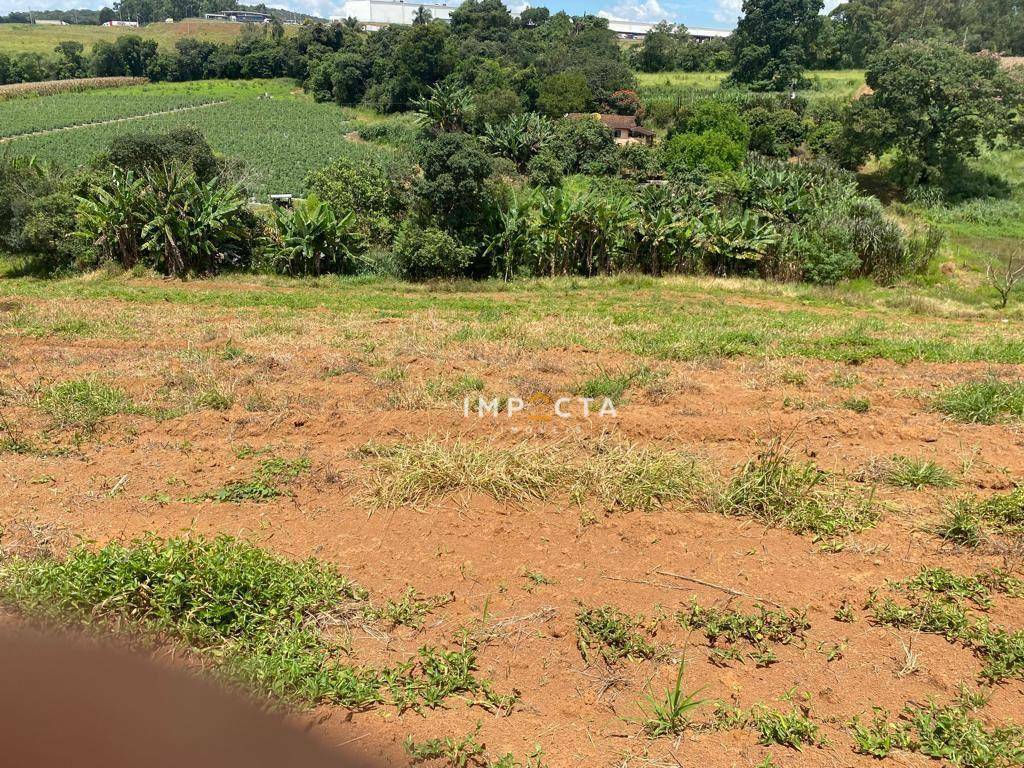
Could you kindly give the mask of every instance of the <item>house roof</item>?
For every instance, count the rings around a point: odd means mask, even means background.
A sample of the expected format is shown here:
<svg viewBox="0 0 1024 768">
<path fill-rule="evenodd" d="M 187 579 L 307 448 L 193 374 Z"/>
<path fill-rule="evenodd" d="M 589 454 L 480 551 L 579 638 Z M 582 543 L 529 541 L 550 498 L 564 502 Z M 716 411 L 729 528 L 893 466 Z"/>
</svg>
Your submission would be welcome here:
<svg viewBox="0 0 1024 768">
<path fill-rule="evenodd" d="M 601 113 L 569 113 L 564 116 L 569 119 L 575 119 L 590 118 L 598 120 L 608 127 L 614 130 L 623 130 L 628 131 L 631 135 L 648 136 L 654 136 L 654 132 L 637 125 L 636 116 Z"/>
</svg>

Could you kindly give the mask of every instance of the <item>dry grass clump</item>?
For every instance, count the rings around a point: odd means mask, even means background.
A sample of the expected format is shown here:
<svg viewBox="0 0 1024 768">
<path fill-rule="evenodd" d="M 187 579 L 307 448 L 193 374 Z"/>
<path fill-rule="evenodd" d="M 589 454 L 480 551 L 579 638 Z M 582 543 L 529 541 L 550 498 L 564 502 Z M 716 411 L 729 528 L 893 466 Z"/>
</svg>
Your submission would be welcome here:
<svg viewBox="0 0 1024 768">
<path fill-rule="evenodd" d="M 485 443 L 459 439 L 439 440 L 429 437 L 417 442 L 387 446 L 372 444 L 363 447 L 361 453 L 374 461 L 374 473 L 370 480 L 370 497 L 377 506 L 391 508 L 408 505 L 421 506 L 433 499 L 457 492 L 483 493 L 499 501 L 525 502 L 544 498 L 566 479 L 566 470 L 549 448 L 523 443 L 508 447 L 500 447 Z"/>
<path fill-rule="evenodd" d="M 767 443 L 762 451 L 743 465 L 723 490 L 711 497 L 711 509 L 726 515 L 750 518 L 768 527 L 789 529 L 798 534 L 810 533 L 820 539 L 834 539 L 872 527 L 879 520 L 880 512 L 870 496 L 858 498 L 840 488 L 826 484 L 827 474 L 810 463 L 801 463 L 794 460 L 788 447 L 778 438 Z"/>
<path fill-rule="evenodd" d="M 588 451 L 574 450 L 564 442 L 553 445 L 516 444 L 508 447 L 481 441 L 425 438 L 416 442 L 387 446 L 373 444 L 363 447 L 362 454 L 373 462 L 374 472 L 369 481 L 369 496 L 376 506 L 391 508 L 407 505 L 420 506 L 434 499 L 454 493 L 481 493 L 500 501 L 523 502 L 546 499 L 563 491 L 578 504 L 592 497 L 609 509 L 648 510 L 666 502 L 691 498 L 703 488 L 697 463 L 691 456 L 676 452 L 602 442 Z"/>
</svg>

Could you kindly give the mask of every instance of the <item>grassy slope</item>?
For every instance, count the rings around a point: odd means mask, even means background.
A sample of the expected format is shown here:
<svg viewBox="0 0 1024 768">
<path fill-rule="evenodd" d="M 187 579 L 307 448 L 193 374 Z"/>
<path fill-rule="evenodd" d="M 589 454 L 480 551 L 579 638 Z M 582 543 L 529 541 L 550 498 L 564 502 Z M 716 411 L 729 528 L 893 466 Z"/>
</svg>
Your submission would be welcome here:
<svg viewBox="0 0 1024 768">
<path fill-rule="evenodd" d="M 161 48 L 170 49 L 178 39 L 191 37 L 218 42 L 229 42 L 237 37 L 247 25 L 238 23 L 184 20 L 173 24 L 157 23 L 140 28 L 106 27 L 83 25 L 51 26 L 46 25 L 0 24 L 0 52 L 11 53 L 30 52 L 51 53 L 59 41 L 72 40 L 82 42 L 88 50 L 95 42 L 103 40 L 112 41 L 123 35 L 134 34 L 157 41 Z M 285 33 L 293 33 L 294 27 L 288 26 Z"/>
<path fill-rule="evenodd" d="M 831 290 L 747 280 L 624 277 L 586 280 L 567 279 L 422 285 L 367 278 L 327 278 L 307 280 L 253 276 L 223 277 L 190 286 L 121 277 L 103 277 L 39 280 L 17 276 L 12 264 L 6 278 L 0 278 L 0 296 L 78 300 L 115 300 L 132 304 L 177 303 L 265 311 L 274 314 L 323 309 L 341 315 L 394 318 L 431 311 L 456 325 L 458 340 L 510 340 L 526 349 L 559 349 L 568 346 L 633 353 L 645 358 L 679 360 L 737 356 L 792 356 L 851 362 L 871 359 L 1024 363 L 1024 331 L 1019 323 L 1001 323 L 999 317 L 1024 318 L 1019 306 L 1006 315 L 993 312 L 987 294 L 965 294 L 963 301 L 947 298 L 948 285 L 888 290 L 857 284 Z M 28 316 L 9 315 L 0 325 L 0 330 L 45 335 L 62 331 Z M 88 327 L 71 329 L 72 335 L 91 335 Z"/>
<path fill-rule="evenodd" d="M 726 79 L 728 73 L 720 72 L 683 72 L 675 71 L 660 73 L 637 73 L 639 89 L 642 97 L 651 98 L 671 98 L 675 95 L 693 89 L 715 89 Z M 813 85 L 801 93 L 809 98 L 822 97 L 852 97 L 864 83 L 864 73 L 860 70 L 845 70 L 841 71 L 812 71 L 806 75 Z"/>
</svg>

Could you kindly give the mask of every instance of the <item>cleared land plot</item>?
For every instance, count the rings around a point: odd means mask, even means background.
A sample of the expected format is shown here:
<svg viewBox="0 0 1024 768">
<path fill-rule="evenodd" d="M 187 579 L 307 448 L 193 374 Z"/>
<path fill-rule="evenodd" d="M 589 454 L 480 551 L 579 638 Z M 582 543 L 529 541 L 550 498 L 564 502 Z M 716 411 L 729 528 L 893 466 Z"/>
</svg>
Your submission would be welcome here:
<svg viewBox="0 0 1024 768">
<path fill-rule="evenodd" d="M 49 548 L 61 559 L 77 534 L 100 543 L 143 535 L 232 534 L 292 560 L 314 556 L 367 591 L 242 552 L 230 561 L 260 570 L 244 612 L 210 630 L 202 621 L 221 612 L 163 613 L 165 588 L 143 590 L 154 608 L 146 626 L 202 647 L 210 665 L 318 706 L 309 721 L 326 739 L 401 761 L 404 740 L 476 737 L 493 756 L 512 752 L 521 764 L 539 744 L 545 765 L 673 764 L 672 754 L 703 765 L 877 766 L 850 719 L 869 725 L 876 705 L 893 721 L 906 705 L 946 707 L 980 691 L 955 717 L 985 729 L 969 749 L 1015 749 L 1013 732 L 991 735 L 1024 707 L 1014 644 L 1023 642 L 1014 482 L 1024 474 L 1019 407 L 1000 409 L 986 424 L 969 421 L 989 390 L 1017 394 L 1024 375 L 1024 331 L 982 306 L 923 300 L 912 310 L 885 306 L 886 295 L 689 279 L 568 280 L 428 286 L 354 279 L 307 281 L 243 277 L 188 283 L 95 275 L 65 280 L 0 279 L 0 394 L 5 492 L 0 501 L 4 553 L 34 555 Z M 63 579 L 77 579 L 76 605 L 114 620 L 121 593 L 87 583 L 95 566 L 126 559 L 110 551 L 94 560 L 76 553 L 73 568 L 26 565 L 0 579 L 21 608 L 51 609 Z M 678 743 L 640 709 L 647 695 L 663 698 L 686 654 L 684 689 L 708 698 Z M 179 548 L 167 555 L 151 547 L 130 561 L 147 573 L 179 558 L 198 585 L 222 585 L 197 600 L 230 600 L 231 584 L 206 570 L 225 556 Z M 587 395 L 614 399 L 615 417 L 543 417 L 552 397 Z M 528 397 L 537 408 L 509 418 L 464 418 L 463 397 Z M 923 627 L 928 605 L 973 630 Z M 969 539 L 949 519 L 958 499 L 974 527 Z M 308 663 L 309 684 L 297 690 L 286 659 Z M 286 641 L 305 656 L 268 656 Z M 926 758 L 896 750 L 896 761 L 925 765 Z M 186 587 L 174 581 L 167 596 L 177 606 Z"/>
</svg>

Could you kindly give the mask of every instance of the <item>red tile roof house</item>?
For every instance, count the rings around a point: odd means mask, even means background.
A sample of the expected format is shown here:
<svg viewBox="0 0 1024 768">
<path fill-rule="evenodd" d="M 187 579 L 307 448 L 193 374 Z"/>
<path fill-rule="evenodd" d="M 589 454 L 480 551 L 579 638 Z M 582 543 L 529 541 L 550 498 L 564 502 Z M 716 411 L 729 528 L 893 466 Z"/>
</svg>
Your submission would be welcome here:
<svg viewBox="0 0 1024 768">
<path fill-rule="evenodd" d="M 598 113 L 569 113 L 564 116 L 568 119 L 581 119 L 585 118 L 596 119 L 612 130 L 615 142 L 619 144 L 643 143 L 651 147 L 655 135 L 653 131 L 639 126 L 635 116 Z"/>
</svg>

